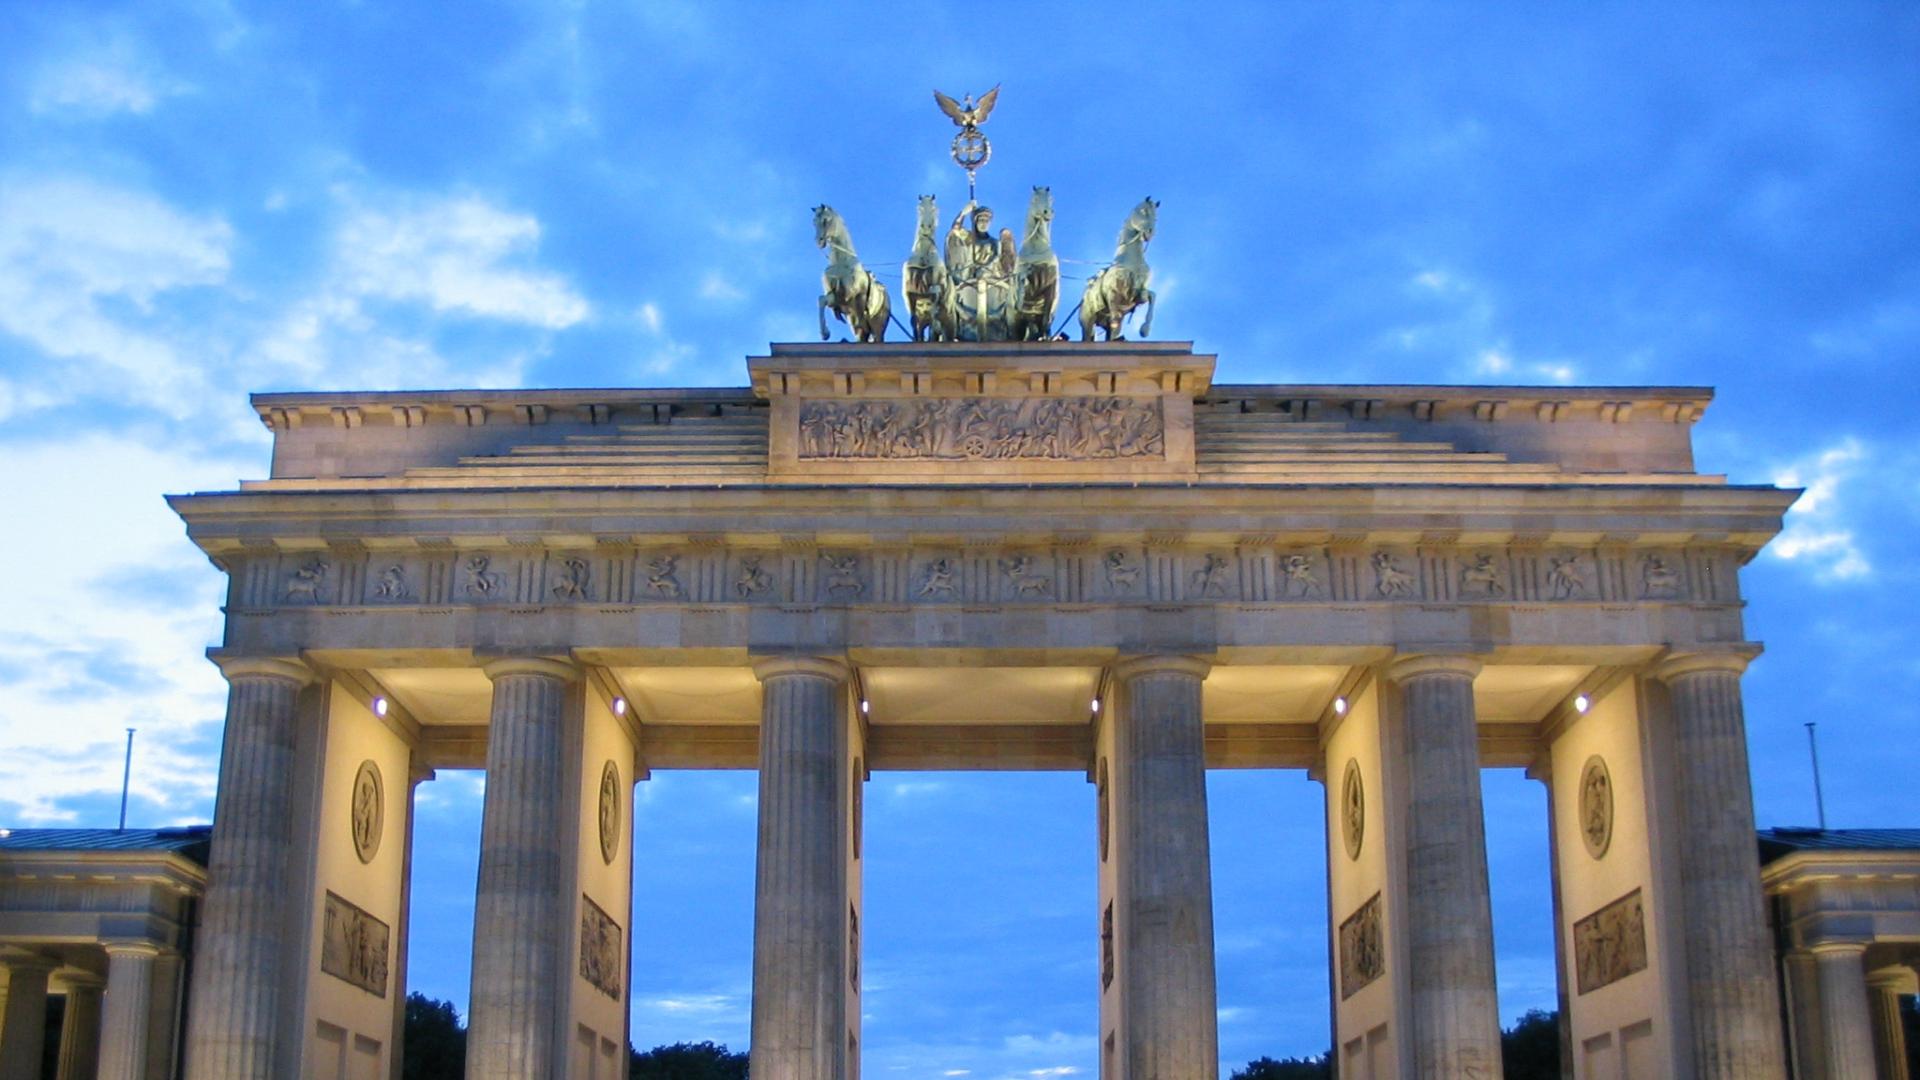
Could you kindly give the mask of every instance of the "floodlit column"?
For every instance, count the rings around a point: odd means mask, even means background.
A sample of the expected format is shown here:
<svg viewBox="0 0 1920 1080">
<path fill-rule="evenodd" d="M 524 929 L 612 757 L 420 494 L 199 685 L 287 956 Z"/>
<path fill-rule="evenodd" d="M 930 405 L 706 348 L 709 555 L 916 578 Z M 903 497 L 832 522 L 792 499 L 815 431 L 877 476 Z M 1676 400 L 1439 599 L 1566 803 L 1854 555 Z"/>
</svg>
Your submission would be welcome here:
<svg viewBox="0 0 1920 1080">
<path fill-rule="evenodd" d="M 1201 691 L 1209 664 L 1193 657 L 1161 656 L 1125 660 L 1113 672 L 1122 690 L 1114 734 L 1113 764 L 1119 946 L 1125 953 L 1117 968 L 1122 983 L 1120 1036 L 1126 1076 L 1142 1080 L 1201 1080 L 1218 1076 L 1215 957 Z"/>
<path fill-rule="evenodd" d="M 562 837 L 575 823 L 565 819 L 567 764 L 566 710 L 569 688 L 578 673 L 572 665 L 549 659 L 520 657 L 496 660 L 483 669 L 493 684 L 475 920 L 466 1075 L 471 1080 L 527 1080 L 559 1074 L 566 1048 L 557 1029 L 570 975 L 563 964 L 571 934 L 573 874 Z"/>
<path fill-rule="evenodd" d="M 1875 1050 L 1881 1080 L 1909 1080 L 1909 1062 L 1900 1004 L 1901 996 L 1913 979 L 1912 973 L 1901 969 L 1877 971 L 1867 978 L 1872 1015 Z"/>
<path fill-rule="evenodd" d="M 1820 1009 L 1818 963 L 1813 953 L 1805 949 L 1792 949 L 1784 958 L 1785 979 L 1792 1034 L 1792 1047 L 1797 1077 L 1818 1077 L 1824 1074 L 1824 1049 Z"/>
<path fill-rule="evenodd" d="M 218 661 L 230 684 L 206 900 L 196 947 L 187 1058 L 188 1075 L 195 1080 L 255 1080 L 272 1075 L 286 966 L 297 961 L 291 951 L 301 946 L 285 933 L 287 912 L 307 899 L 300 894 L 305 874 L 295 873 L 293 831 L 298 697 L 314 674 L 297 660 L 224 657 Z"/>
<path fill-rule="evenodd" d="M 845 844 L 848 797 L 846 666 L 835 659 L 780 657 L 761 660 L 753 668 L 762 685 L 750 1073 L 773 1080 L 839 1080 L 853 1074 L 846 1047 L 849 952 L 847 946 L 850 895 Z"/>
<path fill-rule="evenodd" d="M 1774 968 L 1755 850 L 1755 828 L 1739 680 L 1747 659 L 1731 652 L 1674 655 L 1655 672 L 1670 688 L 1676 788 L 1681 812 L 1678 835 L 1683 926 L 1678 930 L 1685 949 L 1695 1075 L 1701 1080 L 1783 1078 L 1785 1065 Z"/>
<path fill-rule="evenodd" d="M 1875 1080 L 1876 1072 L 1864 959 L 1866 946 L 1863 942 L 1822 943 L 1812 948 L 1819 970 L 1822 1032 L 1828 1080 Z"/>
<path fill-rule="evenodd" d="M 0 957 L 0 964 L 8 970 L 8 989 L 3 1013 L 0 1017 L 0 1080 L 40 1080 L 42 1059 L 44 1051 L 48 978 L 55 965 L 50 958 L 23 954 Z"/>
<path fill-rule="evenodd" d="M 56 1075 L 57 1080 L 95 1080 L 98 1060 L 101 1019 L 101 982 L 97 978 L 75 977 L 68 980 Z"/>
<path fill-rule="evenodd" d="M 162 950 L 149 942 L 110 942 L 105 945 L 109 960 L 98 1080 L 140 1080 L 148 1075 L 150 1024 L 154 962 Z"/>
<path fill-rule="evenodd" d="M 1406 821 L 1407 925 L 1414 1070 L 1418 1078 L 1499 1077 L 1502 1073 L 1490 903 L 1473 686 L 1481 664 L 1465 656 L 1427 655 L 1399 658 L 1386 673 L 1401 689 L 1408 796 Z"/>
</svg>

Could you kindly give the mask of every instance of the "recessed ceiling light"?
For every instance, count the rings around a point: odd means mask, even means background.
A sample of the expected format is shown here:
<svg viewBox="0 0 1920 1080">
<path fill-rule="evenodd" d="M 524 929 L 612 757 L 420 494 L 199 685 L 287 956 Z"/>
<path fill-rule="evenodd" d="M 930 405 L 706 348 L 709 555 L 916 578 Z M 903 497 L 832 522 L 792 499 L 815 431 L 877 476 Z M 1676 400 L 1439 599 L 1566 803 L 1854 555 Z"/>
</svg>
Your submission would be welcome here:
<svg viewBox="0 0 1920 1080">
<path fill-rule="evenodd" d="M 1581 694 L 1576 697 L 1574 701 L 1574 706 L 1577 712 L 1583 714 L 1587 712 L 1591 706 L 1591 702 L 1587 695 Z"/>
<path fill-rule="evenodd" d="M 613 711 L 616 716 L 625 716 L 627 709 L 627 700 L 623 697 L 616 697 L 613 702 Z"/>
<path fill-rule="evenodd" d="M 381 696 L 375 698 L 373 702 L 373 709 L 377 716 L 384 717 L 388 714 L 389 708 L 387 697 Z"/>
<path fill-rule="evenodd" d="M 1338 715 L 1344 716 L 1347 712 L 1349 707 L 1347 699 L 1343 697 L 1336 697 L 1333 703 L 1334 712 Z"/>
</svg>

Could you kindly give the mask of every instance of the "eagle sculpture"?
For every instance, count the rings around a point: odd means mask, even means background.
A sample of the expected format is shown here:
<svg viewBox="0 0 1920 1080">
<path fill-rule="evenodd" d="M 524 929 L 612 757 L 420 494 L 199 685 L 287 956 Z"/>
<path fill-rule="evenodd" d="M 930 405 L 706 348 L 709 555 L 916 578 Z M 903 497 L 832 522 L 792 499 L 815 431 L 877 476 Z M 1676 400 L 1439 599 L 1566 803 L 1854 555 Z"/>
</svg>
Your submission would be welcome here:
<svg viewBox="0 0 1920 1080">
<path fill-rule="evenodd" d="M 934 95 L 941 110 L 963 130 L 974 129 L 985 123 L 995 104 L 1000 87 L 996 85 L 993 89 L 984 94 L 976 104 L 971 94 L 967 94 L 963 104 L 935 89 Z"/>
</svg>

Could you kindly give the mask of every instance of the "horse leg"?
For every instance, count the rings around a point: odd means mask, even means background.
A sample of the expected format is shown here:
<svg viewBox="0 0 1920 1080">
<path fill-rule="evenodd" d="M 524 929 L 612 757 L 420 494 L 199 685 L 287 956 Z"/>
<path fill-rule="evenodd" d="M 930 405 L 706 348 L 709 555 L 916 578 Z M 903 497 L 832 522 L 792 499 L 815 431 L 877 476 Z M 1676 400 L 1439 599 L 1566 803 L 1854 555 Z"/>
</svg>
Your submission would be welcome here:
<svg viewBox="0 0 1920 1080">
<path fill-rule="evenodd" d="M 1150 335 L 1155 308 L 1156 294 L 1151 290 L 1142 288 L 1141 293 L 1145 300 L 1147 309 L 1143 324 L 1140 332 L 1143 338 Z"/>
<path fill-rule="evenodd" d="M 822 341 L 828 340 L 830 336 L 825 318 L 826 312 L 832 299 L 830 294 L 824 293 L 818 298 L 820 335 Z"/>
</svg>

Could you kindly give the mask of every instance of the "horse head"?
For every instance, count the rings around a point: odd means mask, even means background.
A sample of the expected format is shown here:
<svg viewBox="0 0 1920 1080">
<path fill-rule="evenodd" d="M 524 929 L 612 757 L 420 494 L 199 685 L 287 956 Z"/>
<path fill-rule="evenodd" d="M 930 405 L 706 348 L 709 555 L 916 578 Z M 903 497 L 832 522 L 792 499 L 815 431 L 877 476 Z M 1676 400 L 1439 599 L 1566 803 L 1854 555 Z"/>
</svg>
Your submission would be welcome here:
<svg viewBox="0 0 1920 1080">
<path fill-rule="evenodd" d="M 840 218 L 836 211 L 825 203 L 813 208 L 813 220 L 817 247 L 826 248 L 836 233 L 845 231 Z"/>
<path fill-rule="evenodd" d="M 1028 214 L 1029 221 L 1052 221 L 1053 214 L 1050 187 L 1035 185 L 1032 190 Z"/>
<path fill-rule="evenodd" d="M 1130 213 L 1125 232 L 1137 235 L 1143 243 L 1153 239 L 1157 220 L 1157 210 L 1159 203 L 1148 196 Z"/>
<path fill-rule="evenodd" d="M 938 225 L 938 214 L 936 196 L 930 194 L 918 196 L 916 236 L 931 239 L 937 235 Z"/>
</svg>

